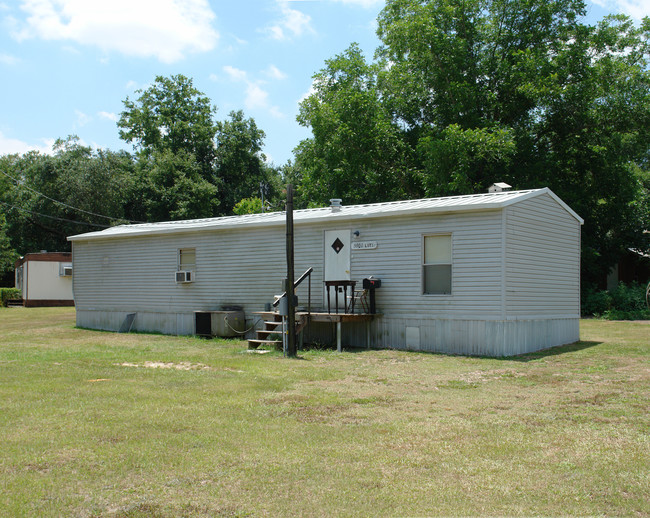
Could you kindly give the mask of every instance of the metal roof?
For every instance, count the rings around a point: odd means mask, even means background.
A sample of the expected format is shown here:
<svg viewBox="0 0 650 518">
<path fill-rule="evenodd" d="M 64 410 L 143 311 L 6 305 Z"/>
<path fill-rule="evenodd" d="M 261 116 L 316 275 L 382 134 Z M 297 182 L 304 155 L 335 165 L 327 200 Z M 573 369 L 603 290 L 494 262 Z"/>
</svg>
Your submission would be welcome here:
<svg viewBox="0 0 650 518">
<path fill-rule="evenodd" d="M 339 212 L 333 212 L 330 207 L 297 210 L 293 212 L 294 225 L 327 221 L 332 222 L 407 215 L 463 212 L 500 209 L 517 202 L 544 194 L 548 194 L 582 224 L 583 220 L 548 188 L 529 190 L 513 191 L 399 201 L 356 205 L 342 206 Z M 116 226 L 100 231 L 81 234 L 68 237 L 69 241 L 117 238 L 199 231 L 227 229 L 242 227 L 250 228 L 255 227 L 280 226 L 285 224 L 286 212 L 267 213 L 200 219 Z"/>
</svg>

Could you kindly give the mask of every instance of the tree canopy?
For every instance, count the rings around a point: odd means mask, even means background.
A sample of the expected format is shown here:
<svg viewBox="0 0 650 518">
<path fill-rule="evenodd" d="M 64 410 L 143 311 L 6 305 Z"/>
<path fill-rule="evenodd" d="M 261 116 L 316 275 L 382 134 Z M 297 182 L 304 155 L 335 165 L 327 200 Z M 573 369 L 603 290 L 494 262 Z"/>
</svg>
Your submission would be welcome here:
<svg viewBox="0 0 650 518">
<path fill-rule="evenodd" d="M 160 153 L 165 151 L 193 156 L 194 160 L 200 167 L 201 176 L 207 180 L 211 177 L 215 152 L 214 139 L 218 128 L 214 119 L 217 110 L 206 96 L 194 87 L 191 79 L 179 74 L 169 77 L 157 76 L 153 84 L 145 90 L 137 90 L 138 100 L 132 101 L 128 97 L 123 101 L 124 109 L 118 122 L 120 138 L 134 145 L 137 151 L 149 156 L 156 152 Z"/>
<path fill-rule="evenodd" d="M 0 212 L 4 220 L 3 231 L 9 239 L 11 249 L 18 255 L 41 250 L 60 251 L 70 250 L 66 239 L 69 235 L 101 229 L 131 219 L 129 204 L 133 187 L 131 158 L 127 153 L 92 149 L 79 143 L 75 136 L 55 142 L 53 156 L 35 152 L 0 157 Z"/>
<path fill-rule="evenodd" d="M 603 277 L 626 247 L 643 246 L 643 230 L 649 227 L 647 177 L 650 136 L 650 19 L 637 26 L 626 16 L 610 16 L 593 26 L 584 23 L 585 4 L 579 0 L 388 0 L 377 21 L 381 44 L 372 63 L 367 62 L 356 45 L 326 63 L 326 67 L 314 76 L 314 93 L 301 103 L 298 121 L 314 133 L 295 149 L 301 192 L 316 193 L 324 190 L 350 201 L 383 201 L 400 197 L 482 193 L 494 181 L 505 181 L 520 189 L 548 186 L 585 218 L 583 233 L 583 274 L 589 282 Z"/>
<path fill-rule="evenodd" d="M 236 204 L 243 199 L 257 196 L 262 188 L 268 187 L 266 197 L 276 195 L 278 191 L 278 171 L 265 164 L 265 157 L 262 152 L 263 142 L 265 134 L 256 124 L 252 118 L 246 118 L 243 112 L 240 110 L 231 112 L 228 119 L 217 123 L 216 142 L 215 175 L 220 190 L 219 197 L 222 213 L 231 214 Z"/>
<path fill-rule="evenodd" d="M 206 96 L 194 87 L 192 81 L 181 74 L 167 78 L 159 76 L 149 88 L 137 91 L 139 97 L 134 101 L 127 98 L 118 124 L 121 139 L 134 144 L 137 155 L 136 173 L 140 186 L 142 217 L 151 220 L 169 220 L 231 215 L 236 202 L 259 193 L 260 183 L 271 183 L 278 174 L 277 170 L 266 165 L 261 151 L 265 135 L 252 118 L 246 118 L 242 111 L 232 111 L 226 121 L 216 121 L 215 116 L 217 111 Z"/>
<path fill-rule="evenodd" d="M 353 43 L 344 53 L 326 61 L 326 67 L 314 76 L 314 93 L 301 103 L 298 120 L 302 125 L 312 127 L 313 138 L 301 141 L 296 151 L 296 166 L 302 176 L 300 195 L 312 202 L 325 203 L 332 197 L 345 197 L 348 203 L 361 203 L 383 199 L 400 199 L 415 194 L 409 179 L 409 150 L 400 137 L 400 132 L 381 98 L 377 83 L 378 66 L 367 64 L 359 47 Z"/>
</svg>

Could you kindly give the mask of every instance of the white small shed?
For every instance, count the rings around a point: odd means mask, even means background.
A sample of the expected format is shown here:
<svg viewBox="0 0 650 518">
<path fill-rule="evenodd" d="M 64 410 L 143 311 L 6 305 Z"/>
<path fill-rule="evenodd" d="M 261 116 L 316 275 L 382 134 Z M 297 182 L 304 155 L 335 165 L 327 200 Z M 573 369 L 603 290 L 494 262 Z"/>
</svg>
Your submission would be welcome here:
<svg viewBox="0 0 650 518">
<path fill-rule="evenodd" d="M 352 323 L 343 327 L 343 345 L 365 346 L 369 337 L 371 347 L 496 356 L 515 355 L 579 340 L 580 293 L 580 231 L 583 220 L 547 188 L 381 203 L 294 211 L 296 277 L 311 267 L 311 294 L 305 281 L 298 289 L 299 304 L 328 308 L 324 281 L 335 279 L 360 281 L 371 276 L 381 280 L 381 287 L 376 290 L 377 313 L 367 330 L 365 323 Z M 253 313 L 264 310 L 281 289 L 286 272 L 285 245 L 285 213 L 272 213 L 148 224 L 127 225 L 70 237 L 73 246 L 74 288 L 78 326 L 117 331 L 130 313 L 137 315 L 131 328 L 173 334 L 194 334 L 196 311 L 214 311 L 230 305 L 243 308 L 251 326 Z M 311 340 L 331 340 L 331 325 L 310 326 Z"/>
<path fill-rule="evenodd" d="M 72 286 L 72 254 L 68 252 L 41 252 L 39 253 L 29 253 L 19 259 L 15 264 L 15 286 L 22 292 L 23 305 L 27 307 L 44 306 L 74 306 Z"/>
</svg>

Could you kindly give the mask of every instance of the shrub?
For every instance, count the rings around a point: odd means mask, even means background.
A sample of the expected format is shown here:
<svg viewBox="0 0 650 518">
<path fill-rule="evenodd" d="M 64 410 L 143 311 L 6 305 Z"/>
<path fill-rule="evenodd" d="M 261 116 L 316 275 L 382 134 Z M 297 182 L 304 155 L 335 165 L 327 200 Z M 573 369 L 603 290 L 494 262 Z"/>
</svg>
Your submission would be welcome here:
<svg viewBox="0 0 650 518">
<path fill-rule="evenodd" d="M 609 292 L 605 290 L 601 291 L 598 291 L 591 287 L 584 295 L 582 306 L 582 315 L 587 316 L 599 316 L 611 309 L 612 303 L 612 298 Z"/>
<path fill-rule="evenodd" d="M 584 297 L 582 307 L 582 314 L 586 316 L 592 315 L 601 317 L 611 320 L 627 320 L 650 319 L 650 311 L 647 307 L 645 299 L 645 287 L 637 283 L 628 284 L 620 283 L 616 288 L 610 291 L 597 291 L 593 289 L 587 291 Z"/>
<path fill-rule="evenodd" d="M 647 310 L 645 299 L 645 287 L 637 283 L 634 283 L 627 285 L 620 283 L 615 289 L 611 291 L 612 301 L 612 308 L 621 311 L 628 311 L 630 312 Z"/>
<path fill-rule="evenodd" d="M 630 311 L 622 311 L 614 309 L 605 312 L 602 316 L 604 319 L 611 320 L 650 320 L 650 310 L 646 309 L 642 310 Z"/>
<path fill-rule="evenodd" d="M 22 296 L 21 290 L 17 288 L 0 288 L 0 306 L 5 307 L 7 306 L 7 301 L 11 299 L 12 300 L 21 300 Z"/>
</svg>

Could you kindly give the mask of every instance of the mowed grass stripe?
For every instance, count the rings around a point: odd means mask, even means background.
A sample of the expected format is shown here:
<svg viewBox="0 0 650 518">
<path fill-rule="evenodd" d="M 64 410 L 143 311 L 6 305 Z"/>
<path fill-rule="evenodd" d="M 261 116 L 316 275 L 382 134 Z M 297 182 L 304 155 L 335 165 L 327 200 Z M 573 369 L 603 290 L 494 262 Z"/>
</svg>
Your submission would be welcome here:
<svg viewBox="0 0 650 518">
<path fill-rule="evenodd" d="M 298 360 L 285 359 L 275 352 L 266 355 L 246 354 L 246 342 L 139 334 L 116 334 L 74 328 L 73 308 L 28 309 L 16 308 L 0 310 L 0 481 L 0 516 L 381 516 L 466 515 L 646 515 L 650 513 L 649 324 L 583 321 L 580 343 L 520 357 L 503 359 L 473 358 L 394 351 L 302 351 Z"/>
</svg>

